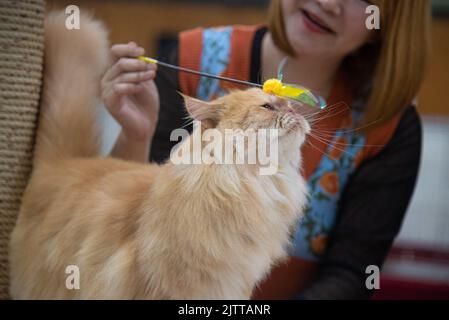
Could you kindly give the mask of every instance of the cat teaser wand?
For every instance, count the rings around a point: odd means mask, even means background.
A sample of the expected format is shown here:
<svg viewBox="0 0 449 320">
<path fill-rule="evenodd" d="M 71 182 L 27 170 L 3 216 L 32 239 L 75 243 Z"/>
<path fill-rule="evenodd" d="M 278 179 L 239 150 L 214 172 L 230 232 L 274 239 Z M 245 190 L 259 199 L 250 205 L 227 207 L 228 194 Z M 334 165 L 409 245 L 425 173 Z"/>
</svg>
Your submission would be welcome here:
<svg viewBox="0 0 449 320">
<path fill-rule="evenodd" d="M 270 79 L 265 81 L 263 85 L 251 82 L 225 77 L 219 76 L 198 71 L 162 62 L 152 58 L 143 56 L 139 56 L 138 59 L 147 63 L 154 64 L 184 72 L 215 79 L 255 87 L 262 88 L 264 92 L 295 100 L 305 104 L 323 109 L 327 106 L 324 99 L 312 93 L 309 89 L 294 85 L 282 83 L 282 75 L 281 70 L 285 64 L 285 60 L 281 63 L 278 75 L 279 79 Z"/>
</svg>

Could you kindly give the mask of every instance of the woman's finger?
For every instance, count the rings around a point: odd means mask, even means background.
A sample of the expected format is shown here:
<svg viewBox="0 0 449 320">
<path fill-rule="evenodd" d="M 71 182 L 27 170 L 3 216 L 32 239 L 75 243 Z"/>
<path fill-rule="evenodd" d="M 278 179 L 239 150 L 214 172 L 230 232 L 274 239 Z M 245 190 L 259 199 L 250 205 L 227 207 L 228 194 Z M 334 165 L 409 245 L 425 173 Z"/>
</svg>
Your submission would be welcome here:
<svg viewBox="0 0 449 320">
<path fill-rule="evenodd" d="M 106 87 L 104 89 L 102 94 L 102 98 L 108 108 L 115 108 L 119 104 L 119 100 L 124 96 L 130 94 L 134 94 L 140 92 L 144 88 L 141 84 L 125 83 L 116 83 L 114 84 L 110 84 Z"/>
<path fill-rule="evenodd" d="M 116 117 L 118 112 L 122 106 L 120 102 L 126 95 L 134 94 L 140 92 L 144 88 L 142 85 L 129 83 L 121 83 L 119 84 L 115 84 L 111 85 L 106 88 L 102 97 L 106 107 L 111 115 Z"/>
<path fill-rule="evenodd" d="M 110 81 L 114 80 L 124 72 L 138 72 L 145 71 L 156 70 L 156 66 L 153 64 L 148 64 L 140 60 L 135 59 L 131 58 L 121 58 L 108 70 L 104 76 L 104 81 Z"/>
<path fill-rule="evenodd" d="M 142 55 L 144 55 L 145 51 L 142 47 L 137 46 L 134 42 L 131 42 L 127 44 L 116 44 L 112 46 L 110 50 L 112 54 L 114 61 L 115 62 L 121 58 L 124 57 L 136 57 Z"/>
<path fill-rule="evenodd" d="M 146 70 L 148 71 L 133 72 L 129 72 L 123 73 L 116 78 L 115 82 L 118 83 L 137 83 L 145 81 L 154 79 L 156 74 L 155 70 Z"/>
<path fill-rule="evenodd" d="M 127 83 L 117 83 L 112 86 L 113 94 L 117 95 L 118 96 L 122 96 L 130 94 L 134 94 L 141 91 L 143 88 L 143 86 L 139 84 Z"/>
</svg>

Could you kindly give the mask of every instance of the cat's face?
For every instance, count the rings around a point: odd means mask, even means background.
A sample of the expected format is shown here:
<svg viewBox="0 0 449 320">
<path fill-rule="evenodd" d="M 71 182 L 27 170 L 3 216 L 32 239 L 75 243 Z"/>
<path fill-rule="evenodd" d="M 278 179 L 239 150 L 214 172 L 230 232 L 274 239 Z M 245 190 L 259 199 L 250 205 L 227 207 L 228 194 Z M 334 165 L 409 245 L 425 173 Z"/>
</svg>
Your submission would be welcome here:
<svg viewBox="0 0 449 320">
<path fill-rule="evenodd" d="M 206 102 L 188 97 L 185 97 L 186 107 L 189 113 L 193 118 L 202 122 L 204 127 L 208 128 L 227 129 L 240 129 L 244 130 L 251 129 L 278 129 L 280 137 L 292 134 L 299 134 L 305 136 L 310 130 L 310 126 L 302 114 L 301 107 L 298 103 L 274 95 L 268 94 L 257 88 L 234 91 L 224 96 L 210 102 Z"/>
</svg>

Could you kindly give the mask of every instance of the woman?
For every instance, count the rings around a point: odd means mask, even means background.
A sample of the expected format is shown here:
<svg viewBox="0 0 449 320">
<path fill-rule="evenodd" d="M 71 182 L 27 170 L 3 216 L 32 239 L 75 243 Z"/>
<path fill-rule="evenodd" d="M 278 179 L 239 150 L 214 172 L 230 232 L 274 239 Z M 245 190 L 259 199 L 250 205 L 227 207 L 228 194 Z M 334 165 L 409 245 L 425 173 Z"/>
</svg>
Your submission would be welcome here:
<svg viewBox="0 0 449 320">
<path fill-rule="evenodd" d="M 308 181 L 310 193 L 309 206 L 293 237 L 294 247 L 288 262 L 276 267 L 254 295 L 255 298 L 282 298 L 325 299 L 368 298 L 371 292 L 366 286 L 366 270 L 369 265 L 381 266 L 398 232 L 413 191 L 419 166 L 421 147 L 421 124 L 415 108 L 412 103 L 422 80 L 428 55 L 430 4 L 427 0 L 368 1 L 358 0 L 271 0 L 268 26 L 244 27 L 240 26 L 212 29 L 196 29 L 181 33 L 176 44 L 161 60 L 204 71 L 256 82 L 261 82 L 275 76 L 279 63 L 288 56 L 284 74 L 284 82 L 301 84 L 312 89 L 326 99 L 331 107 L 321 113 L 312 133 L 302 151 L 304 159 L 304 174 Z M 145 162 L 149 156 L 152 161 L 164 162 L 175 142 L 169 139 L 171 131 L 185 124 L 182 102 L 174 89 L 204 99 L 213 98 L 234 85 L 167 70 L 156 71 L 156 67 L 131 58 L 145 53 L 143 49 L 132 42 L 111 47 L 115 62 L 102 79 L 102 94 L 108 110 L 120 124 L 122 129 L 111 156 Z M 381 30 L 368 30 L 364 24 L 368 16 L 366 9 L 372 3 L 380 8 Z"/>
</svg>

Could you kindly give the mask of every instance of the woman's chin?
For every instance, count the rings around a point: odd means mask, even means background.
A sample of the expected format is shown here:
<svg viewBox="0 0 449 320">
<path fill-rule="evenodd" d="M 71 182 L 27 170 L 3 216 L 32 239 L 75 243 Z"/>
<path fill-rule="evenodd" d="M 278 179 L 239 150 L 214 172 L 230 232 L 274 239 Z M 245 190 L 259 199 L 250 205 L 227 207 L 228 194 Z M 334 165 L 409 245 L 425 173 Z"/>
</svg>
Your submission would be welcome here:
<svg viewBox="0 0 449 320">
<path fill-rule="evenodd" d="M 294 51 L 299 54 L 307 54 L 305 55 L 314 54 L 319 55 L 328 52 L 330 46 L 334 45 L 330 39 L 321 35 L 312 32 L 307 29 L 302 25 L 294 25 L 289 28 L 287 32 L 288 36 L 288 40 Z"/>
</svg>

